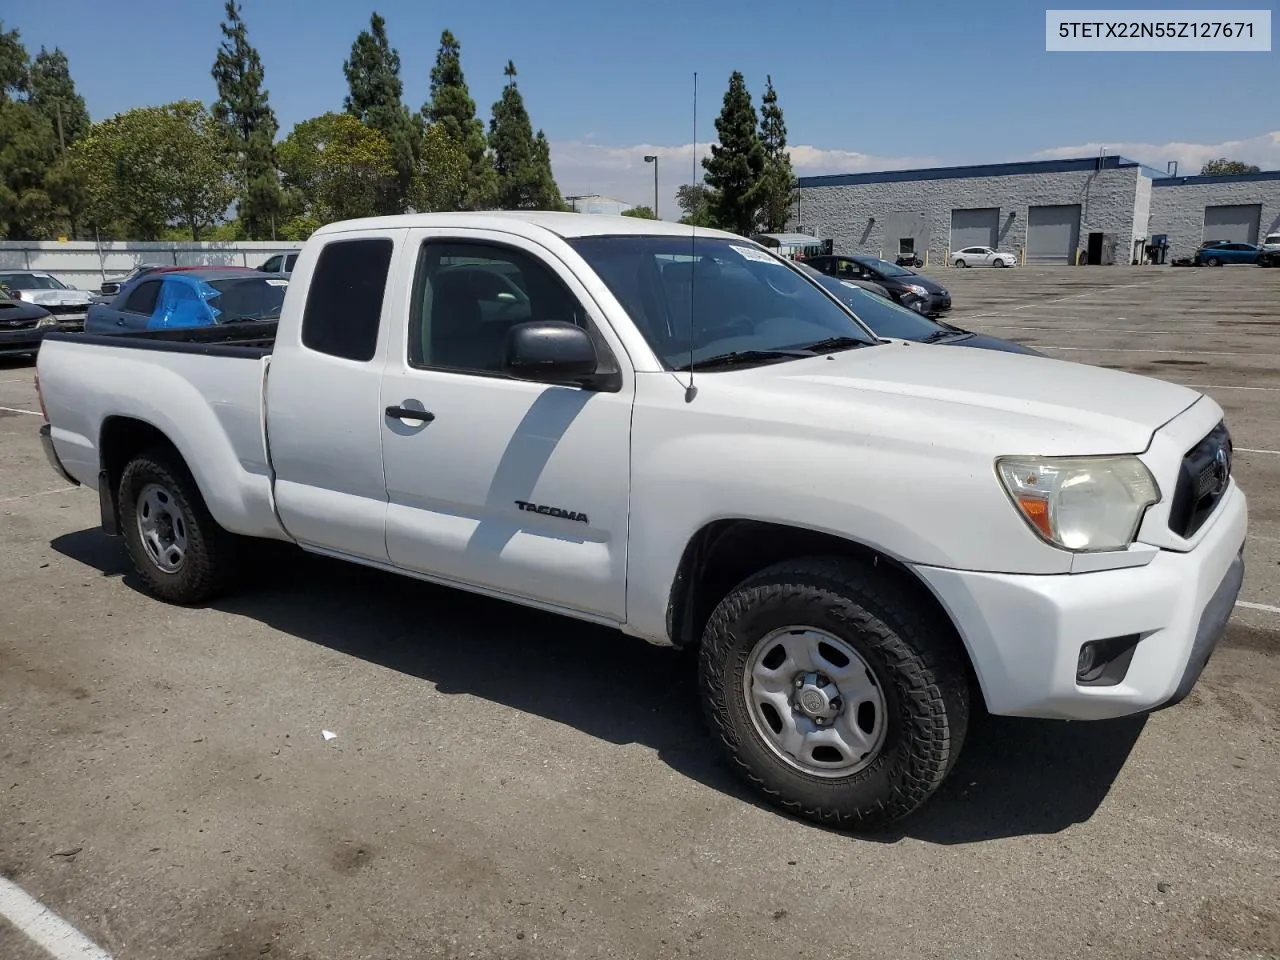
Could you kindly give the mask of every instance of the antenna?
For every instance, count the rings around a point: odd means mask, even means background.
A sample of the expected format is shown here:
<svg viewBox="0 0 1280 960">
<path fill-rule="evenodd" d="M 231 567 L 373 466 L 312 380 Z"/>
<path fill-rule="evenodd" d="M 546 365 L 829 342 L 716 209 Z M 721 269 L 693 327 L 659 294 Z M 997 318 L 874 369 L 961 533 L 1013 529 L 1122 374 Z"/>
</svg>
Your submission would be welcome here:
<svg viewBox="0 0 1280 960">
<path fill-rule="evenodd" d="M 695 300 L 694 291 L 697 273 L 696 246 L 696 223 L 691 222 L 691 251 L 690 276 L 689 351 L 689 382 L 686 388 L 685 397 L 686 404 L 691 402 L 696 395 L 697 390 L 694 384 L 694 324 Z M 698 182 L 697 133 L 697 71 L 693 72 L 693 147 L 692 152 L 693 184 L 696 188 Z M 696 216 L 692 219 L 696 221 Z"/>
</svg>

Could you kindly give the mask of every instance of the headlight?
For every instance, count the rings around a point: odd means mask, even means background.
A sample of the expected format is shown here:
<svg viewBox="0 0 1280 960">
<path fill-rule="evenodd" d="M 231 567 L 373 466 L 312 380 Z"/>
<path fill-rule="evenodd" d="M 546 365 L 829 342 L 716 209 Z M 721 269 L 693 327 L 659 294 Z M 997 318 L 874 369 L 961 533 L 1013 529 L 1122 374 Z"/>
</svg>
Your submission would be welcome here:
<svg viewBox="0 0 1280 960">
<path fill-rule="evenodd" d="M 1051 544 L 1076 552 L 1122 549 L 1131 544 L 1146 509 L 1160 499 L 1159 488 L 1147 467 L 1134 455 L 1088 458 L 1006 457 L 996 460 L 997 473 L 1016 508 L 1033 530 Z"/>
<path fill-rule="evenodd" d="M 904 284 L 905 289 L 921 297 L 928 297 L 929 293 L 927 289 L 921 285 L 915 284 Z"/>
<path fill-rule="evenodd" d="M 56 317 L 51 315 L 46 317 L 41 318 L 37 321 L 36 328 L 38 329 L 52 326 L 56 326 L 57 322 Z"/>
</svg>

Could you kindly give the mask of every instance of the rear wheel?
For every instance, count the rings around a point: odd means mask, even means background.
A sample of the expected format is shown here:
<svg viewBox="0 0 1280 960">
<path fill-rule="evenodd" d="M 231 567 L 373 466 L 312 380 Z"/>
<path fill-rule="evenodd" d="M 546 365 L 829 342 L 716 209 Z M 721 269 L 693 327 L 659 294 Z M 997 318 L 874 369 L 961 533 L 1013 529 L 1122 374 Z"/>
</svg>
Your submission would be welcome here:
<svg viewBox="0 0 1280 960">
<path fill-rule="evenodd" d="M 236 539 L 216 523 L 190 473 L 180 458 L 165 448 L 154 448 L 134 458 L 124 469 L 118 489 L 120 523 L 129 557 L 151 593 L 171 603 L 194 604 L 213 598 L 228 586 L 235 568 Z"/>
<path fill-rule="evenodd" d="M 917 810 L 938 789 L 959 755 L 969 720 L 968 673 L 949 626 L 927 612 L 905 589 L 863 566 L 822 558 L 779 563 L 744 582 L 719 604 L 705 630 L 700 656 L 700 676 L 707 715 L 736 769 L 765 800 L 815 822 L 869 828 L 885 825 Z"/>
</svg>

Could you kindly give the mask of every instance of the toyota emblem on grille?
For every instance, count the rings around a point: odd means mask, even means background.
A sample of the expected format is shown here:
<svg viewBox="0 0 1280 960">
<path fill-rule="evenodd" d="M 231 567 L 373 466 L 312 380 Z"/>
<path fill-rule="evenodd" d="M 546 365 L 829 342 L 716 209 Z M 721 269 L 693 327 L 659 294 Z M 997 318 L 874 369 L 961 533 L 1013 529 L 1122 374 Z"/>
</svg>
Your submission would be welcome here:
<svg viewBox="0 0 1280 960">
<path fill-rule="evenodd" d="M 1212 466 L 1213 485 L 1212 490 L 1215 495 L 1219 495 L 1225 491 L 1229 482 L 1231 466 L 1231 456 L 1225 444 L 1217 449 Z"/>
</svg>

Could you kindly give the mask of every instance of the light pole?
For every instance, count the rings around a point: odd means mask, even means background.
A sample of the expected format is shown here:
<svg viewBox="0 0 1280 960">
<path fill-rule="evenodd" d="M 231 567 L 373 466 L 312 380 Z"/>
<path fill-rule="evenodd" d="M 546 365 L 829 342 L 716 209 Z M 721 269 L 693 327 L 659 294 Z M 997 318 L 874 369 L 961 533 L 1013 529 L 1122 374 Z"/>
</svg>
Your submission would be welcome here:
<svg viewBox="0 0 1280 960">
<path fill-rule="evenodd" d="M 643 160 L 647 163 L 652 163 L 654 166 L 654 187 L 653 210 L 655 219 L 659 219 L 658 206 L 658 156 L 654 155 L 646 155 Z"/>
</svg>

